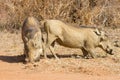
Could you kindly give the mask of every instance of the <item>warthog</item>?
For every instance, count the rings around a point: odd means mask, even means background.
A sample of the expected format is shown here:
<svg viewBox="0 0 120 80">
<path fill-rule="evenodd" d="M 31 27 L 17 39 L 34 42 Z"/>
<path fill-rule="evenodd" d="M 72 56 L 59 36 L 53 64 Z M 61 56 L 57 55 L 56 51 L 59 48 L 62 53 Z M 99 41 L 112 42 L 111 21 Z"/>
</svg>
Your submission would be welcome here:
<svg viewBox="0 0 120 80">
<path fill-rule="evenodd" d="M 41 53 L 42 55 L 42 36 L 41 31 L 39 27 L 40 27 L 39 23 L 37 19 L 33 17 L 27 17 L 24 22 L 22 28 L 22 37 L 24 44 L 24 53 L 26 57 L 26 61 L 33 62 L 38 61 L 40 56 Z"/>
<path fill-rule="evenodd" d="M 107 37 L 103 31 L 99 31 L 98 29 L 84 28 L 77 28 L 70 26 L 69 26 L 62 22 L 58 20 L 48 20 L 44 23 L 44 27 L 47 34 L 46 47 L 49 47 L 50 50 L 55 57 L 56 58 L 58 57 L 55 55 L 54 48 L 55 42 L 56 42 L 63 46 L 71 48 L 80 48 L 82 50 L 84 57 L 87 57 L 89 52 L 89 55 L 93 58 L 97 57 L 96 56 L 95 52 L 94 51 L 95 48 L 98 47 L 102 48 L 105 51 L 110 54 L 112 54 L 112 50 L 113 50 L 111 45 Z"/>
</svg>

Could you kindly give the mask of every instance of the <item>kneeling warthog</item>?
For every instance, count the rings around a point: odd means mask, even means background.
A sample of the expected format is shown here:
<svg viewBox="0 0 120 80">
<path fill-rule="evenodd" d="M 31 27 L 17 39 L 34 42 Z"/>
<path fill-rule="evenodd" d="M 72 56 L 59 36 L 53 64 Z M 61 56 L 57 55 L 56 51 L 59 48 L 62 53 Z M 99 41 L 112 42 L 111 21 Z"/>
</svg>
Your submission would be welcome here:
<svg viewBox="0 0 120 80">
<path fill-rule="evenodd" d="M 40 27 L 39 23 L 37 19 L 33 17 L 30 17 L 26 18 L 23 24 L 22 29 L 22 37 L 24 44 L 24 53 L 26 57 L 25 61 L 26 59 L 27 63 L 29 61 L 30 62 L 34 62 L 39 60 L 40 54 L 42 54 L 42 41 L 41 36 L 42 38 L 41 30 L 38 28 Z"/>
<path fill-rule="evenodd" d="M 55 55 L 54 48 L 55 42 L 56 42 L 63 46 L 71 48 L 78 48 L 82 50 L 84 57 L 87 57 L 88 55 L 88 54 L 93 58 L 97 57 L 96 56 L 95 52 L 94 51 L 95 48 L 98 47 L 102 48 L 105 51 L 110 54 L 112 54 L 112 46 L 107 37 L 103 31 L 99 31 L 98 29 L 84 28 L 77 28 L 70 26 L 69 26 L 62 22 L 58 20 L 48 20 L 44 23 L 44 27 L 47 34 L 46 47 L 49 47 L 50 50 L 55 57 L 56 58 L 58 57 Z"/>
</svg>

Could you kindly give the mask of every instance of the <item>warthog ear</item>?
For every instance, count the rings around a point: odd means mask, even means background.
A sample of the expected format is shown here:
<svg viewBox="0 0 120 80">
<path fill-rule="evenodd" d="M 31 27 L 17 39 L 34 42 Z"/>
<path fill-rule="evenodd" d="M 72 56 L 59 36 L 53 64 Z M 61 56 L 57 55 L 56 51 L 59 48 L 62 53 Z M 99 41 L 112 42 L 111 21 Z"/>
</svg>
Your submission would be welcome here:
<svg viewBox="0 0 120 80">
<path fill-rule="evenodd" d="M 99 36 L 101 35 L 101 32 L 97 29 L 96 28 L 94 32 Z"/>
</svg>

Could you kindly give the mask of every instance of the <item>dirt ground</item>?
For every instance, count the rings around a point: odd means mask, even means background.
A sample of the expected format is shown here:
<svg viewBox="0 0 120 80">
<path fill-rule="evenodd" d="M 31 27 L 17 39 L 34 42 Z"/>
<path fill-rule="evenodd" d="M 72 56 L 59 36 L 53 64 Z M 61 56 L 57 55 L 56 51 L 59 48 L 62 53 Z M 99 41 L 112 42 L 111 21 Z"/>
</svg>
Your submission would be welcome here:
<svg viewBox="0 0 120 80">
<path fill-rule="evenodd" d="M 47 51 L 49 59 L 44 59 L 42 55 L 41 58 L 40 62 L 36 63 L 39 65 L 34 67 L 29 64 L 25 64 L 23 61 L 23 57 L 21 56 L 23 53 L 23 43 L 21 39 L 21 35 L 20 32 L 12 33 L 6 32 L 8 31 L 2 31 L 4 32 L 0 32 L 0 74 L 0 80 L 82 80 L 120 80 L 120 48 L 116 47 L 114 47 L 114 55 L 109 55 L 105 56 L 105 52 L 98 48 L 96 50 L 96 54 L 100 56 L 99 57 L 95 59 L 85 59 L 81 57 L 82 54 L 80 49 L 74 49 L 66 48 L 58 45 L 54 46 L 57 48 L 55 50 L 60 60 L 55 60 L 54 58 L 49 51 L 48 49 L 48 53 Z M 120 41 L 120 29 L 106 29 L 104 30 L 108 33 L 110 40 L 112 42 L 116 40 Z M 77 56 L 78 55 L 80 56 Z"/>
</svg>

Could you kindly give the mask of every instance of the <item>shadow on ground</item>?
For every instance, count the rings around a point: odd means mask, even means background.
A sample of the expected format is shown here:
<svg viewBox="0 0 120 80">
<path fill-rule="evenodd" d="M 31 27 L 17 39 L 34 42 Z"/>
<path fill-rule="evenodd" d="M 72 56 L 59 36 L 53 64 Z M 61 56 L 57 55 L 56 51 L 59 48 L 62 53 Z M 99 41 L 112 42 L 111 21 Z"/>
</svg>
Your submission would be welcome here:
<svg viewBox="0 0 120 80">
<path fill-rule="evenodd" d="M 69 54 L 61 54 L 63 55 L 59 54 L 56 54 L 58 58 L 83 58 L 83 56 L 82 55 L 72 54 L 73 55 Z M 49 55 L 46 56 L 51 59 L 52 58 L 56 58 L 54 56 L 49 54 Z M 42 58 L 44 58 L 43 54 L 41 57 Z"/>
<path fill-rule="evenodd" d="M 12 56 L 0 55 L 0 60 L 5 61 L 3 62 L 14 63 L 23 62 L 24 64 L 25 60 L 25 56 L 24 55 Z M 82 58 L 82 57 L 83 56 L 74 54 L 72 55 L 69 54 L 65 55 L 67 54 L 63 55 L 58 55 L 57 53 L 58 58 Z M 54 58 L 54 56 L 52 55 L 48 55 L 46 56 L 50 59 Z M 41 59 L 44 59 L 44 57 L 45 56 L 41 55 Z M 79 56 L 80 57 L 78 57 L 78 56 Z"/>
<path fill-rule="evenodd" d="M 2 56 L 1 54 L 0 59 L 1 60 L 5 62 L 12 63 L 25 62 L 25 57 L 23 55 L 13 56 Z"/>
</svg>

